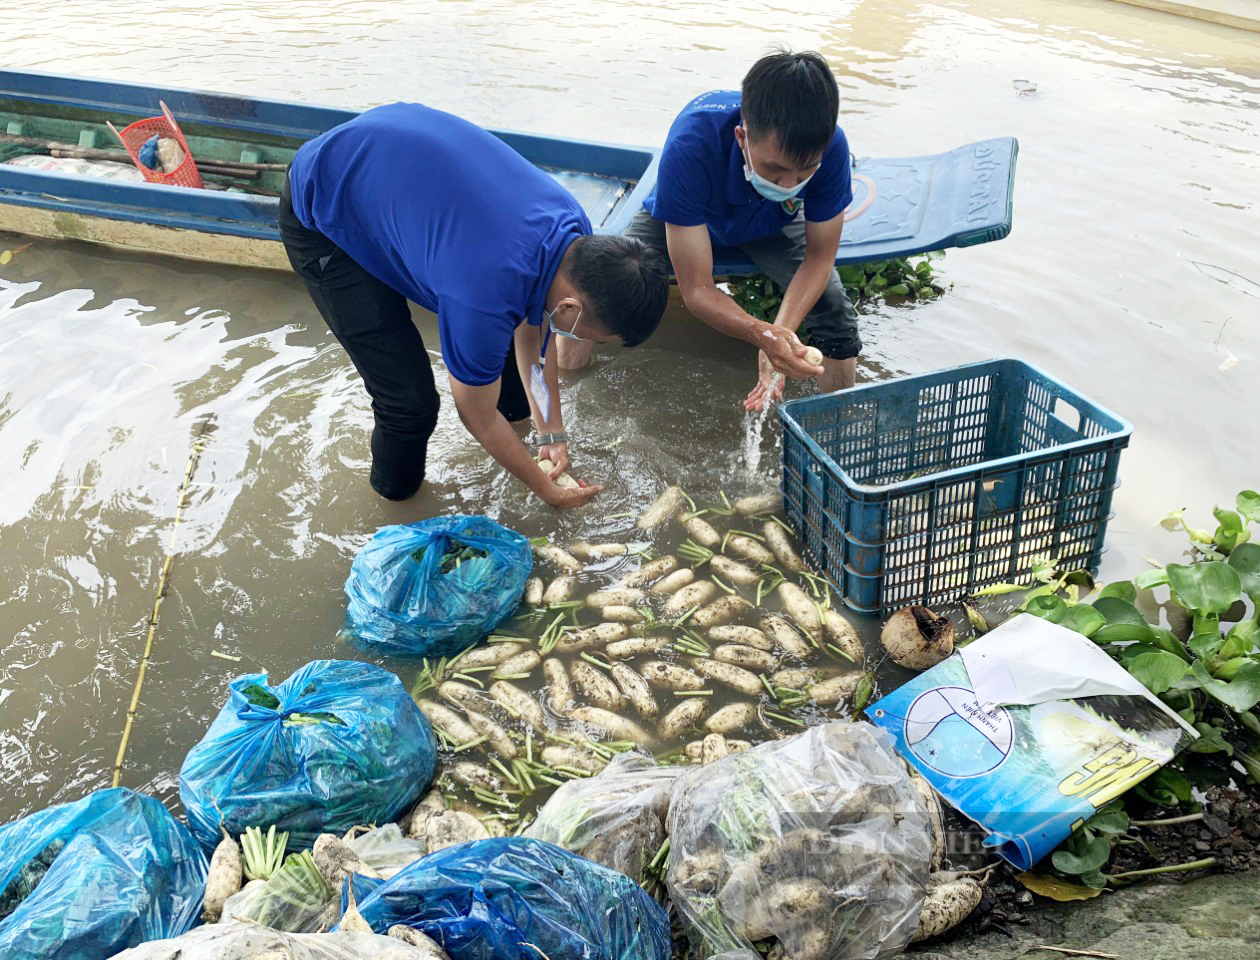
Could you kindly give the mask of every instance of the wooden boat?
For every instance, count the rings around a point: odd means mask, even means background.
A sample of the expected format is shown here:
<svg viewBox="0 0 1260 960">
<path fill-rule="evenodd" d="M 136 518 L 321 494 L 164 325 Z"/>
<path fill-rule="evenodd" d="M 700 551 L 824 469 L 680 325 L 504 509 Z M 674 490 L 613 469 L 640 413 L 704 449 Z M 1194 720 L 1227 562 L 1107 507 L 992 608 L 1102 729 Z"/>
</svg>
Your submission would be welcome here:
<svg viewBox="0 0 1260 960">
<path fill-rule="evenodd" d="M 356 115 L 347 109 L 19 71 L 0 71 L 0 229 L 44 237 L 85 240 L 140 251 L 241 266 L 289 269 L 276 228 L 277 198 L 285 166 L 303 142 Z M 998 240 L 1010 233 L 1016 145 L 1012 137 L 972 143 L 935 156 L 857 161 L 854 166 L 855 198 L 837 262 L 852 263 Z M 654 187 L 660 150 L 491 130 L 526 158 L 552 175 L 578 198 L 598 232 L 622 232 Z M 170 106 L 210 190 L 122 181 L 13 166 L 5 162 L 21 154 L 45 153 L 129 161 L 106 124 L 124 125 L 140 118 L 161 116 L 160 102 Z M 728 276 L 757 272 L 738 249 L 715 249 L 715 275 Z"/>
</svg>

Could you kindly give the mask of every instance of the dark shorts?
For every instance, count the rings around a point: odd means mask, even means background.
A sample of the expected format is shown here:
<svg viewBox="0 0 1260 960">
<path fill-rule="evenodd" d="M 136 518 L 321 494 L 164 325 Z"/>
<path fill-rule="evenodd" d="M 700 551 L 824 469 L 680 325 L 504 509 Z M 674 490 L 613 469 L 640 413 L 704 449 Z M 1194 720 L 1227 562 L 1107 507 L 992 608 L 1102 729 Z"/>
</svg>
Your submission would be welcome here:
<svg viewBox="0 0 1260 960">
<path fill-rule="evenodd" d="M 799 332 L 803 341 L 817 347 L 826 356 L 833 359 L 847 359 L 859 355 L 862 346 L 858 331 L 857 314 L 846 293 L 837 272 L 833 270 L 829 283 L 815 306 L 807 315 Z M 786 289 L 804 259 L 806 249 L 805 222 L 797 219 L 778 233 L 751 243 L 740 245 L 740 249 L 750 257 L 762 272 L 768 276 L 782 289 Z M 633 236 L 657 248 L 664 256 L 668 257 L 664 223 L 641 210 L 623 233 L 627 236 Z"/>
<path fill-rule="evenodd" d="M 332 333 L 348 353 L 371 398 L 373 414 L 371 485 L 381 496 L 395 501 L 414 496 L 425 476 L 427 444 L 435 428 L 440 404 L 430 358 L 411 315 L 406 297 L 373 276 L 323 234 L 306 228 L 293 211 L 286 177 L 279 206 L 279 231 L 289 259 Z M 510 349 L 503 368 L 498 409 L 509 421 L 528 418 L 530 411 L 513 353 Z"/>
</svg>

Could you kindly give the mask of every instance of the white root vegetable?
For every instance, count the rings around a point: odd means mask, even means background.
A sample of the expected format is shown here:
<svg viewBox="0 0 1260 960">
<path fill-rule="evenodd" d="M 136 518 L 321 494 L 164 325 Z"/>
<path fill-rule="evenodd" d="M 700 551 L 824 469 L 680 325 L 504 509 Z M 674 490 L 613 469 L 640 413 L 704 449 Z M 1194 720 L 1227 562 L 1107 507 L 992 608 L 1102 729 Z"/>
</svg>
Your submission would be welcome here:
<svg viewBox="0 0 1260 960">
<path fill-rule="evenodd" d="M 399 823 L 400 828 L 406 836 L 412 839 L 425 839 L 426 835 L 425 831 L 428 818 L 435 813 L 446 809 L 446 800 L 440 790 L 432 789 L 425 795 Z"/>
<path fill-rule="evenodd" d="M 699 606 L 705 603 L 718 589 L 711 581 L 703 580 L 684 586 L 674 593 L 665 604 L 664 612 L 667 617 L 678 617 L 695 606 Z"/>
<path fill-rule="evenodd" d="M 685 746 L 684 751 L 689 760 L 705 762 L 703 750 L 705 740 L 717 735 L 709 734 L 702 740 L 691 741 Z M 749 741 L 734 739 L 724 737 L 727 755 L 745 752 L 754 745 Z"/>
<path fill-rule="evenodd" d="M 338 888 L 347 871 L 371 878 L 380 878 L 379 874 L 360 859 L 358 855 L 349 845 L 336 835 L 327 833 L 318 836 L 312 848 L 311 855 L 316 867 L 330 887 Z"/>
<path fill-rule="evenodd" d="M 606 763 L 601 757 L 587 750 L 578 747 L 559 745 L 549 745 L 543 748 L 541 756 L 544 763 L 553 767 L 564 766 L 594 774 L 602 770 Z"/>
<path fill-rule="evenodd" d="M 484 765 L 468 761 L 458 761 L 446 771 L 457 782 L 469 787 L 476 787 L 491 792 L 497 792 L 503 790 L 506 785 L 502 777 Z"/>
<path fill-rule="evenodd" d="M 945 851 L 945 833 L 941 807 L 932 788 L 926 779 L 914 771 L 910 771 L 910 778 L 928 815 L 931 838 L 930 871 L 939 871 L 943 863 Z"/>
<path fill-rule="evenodd" d="M 776 591 L 787 614 L 817 646 L 822 643 L 823 630 L 818 608 L 802 588 L 792 582 L 783 582 Z"/>
<path fill-rule="evenodd" d="M 727 551 L 757 564 L 771 564 L 775 559 L 774 554 L 758 541 L 750 537 L 742 535 L 733 535 L 728 538 L 726 546 Z"/>
<path fill-rule="evenodd" d="M 642 589 L 626 587 L 615 589 L 596 591 L 587 596 L 585 602 L 586 606 L 592 608 L 600 608 L 613 605 L 621 605 L 632 606 L 642 603 L 645 599 L 645 594 Z"/>
<path fill-rule="evenodd" d="M 442 731 L 446 738 L 456 745 L 465 744 L 477 739 L 479 735 L 473 727 L 457 714 L 444 705 L 431 701 L 424 700 L 417 703 L 418 707 L 432 725 Z"/>
<path fill-rule="evenodd" d="M 662 717 L 659 726 L 659 733 L 662 739 L 667 742 L 676 741 L 684 734 L 699 724 L 707 711 L 708 705 L 704 698 L 692 697 L 677 704 Z"/>
<path fill-rule="evenodd" d="M 881 631 L 881 644 L 895 662 L 904 667 L 915 670 L 926 670 L 952 655 L 954 634 L 952 623 L 947 616 L 938 617 L 928 608 L 916 605 L 898 610 L 889 619 Z"/>
<path fill-rule="evenodd" d="M 487 839 L 490 835 L 485 825 L 476 817 L 466 812 L 457 810 L 448 810 L 433 815 L 428 820 L 426 826 L 426 837 L 430 854 L 454 845 L 480 839 Z"/>
<path fill-rule="evenodd" d="M 353 879 L 347 885 L 347 907 L 339 923 L 338 930 L 343 933 L 358 934 L 374 934 L 373 929 L 362 916 L 357 907 Z M 342 877 L 338 876 L 335 883 L 329 880 L 329 886 L 339 887 Z"/>
<path fill-rule="evenodd" d="M 588 550 L 593 560 L 600 560 L 628 554 L 629 550 L 628 546 L 623 543 L 602 543 L 589 545 Z"/>
<path fill-rule="evenodd" d="M 856 690 L 863 675 L 859 673 L 850 673 L 845 675 L 832 678 L 809 686 L 805 691 L 811 700 L 821 705 L 833 705 L 851 698 Z"/>
<path fill-rule="evenodd" d="M 675 571 L 678 566 L 677 558 L 672 555 L 666 555 L 648 563 L 624 577 L 622 581 L 626 587 L 636 587 L 649 584 Z"/>
<path fill-rule="evenodd" d="M 223 907 L 228 898 L 240 890 L 243 880 L 243 864 L 241 848 L 237 840 L 223 830 L 223 838 L 216 847 L 211 859 L 208 872 L 203 903 L 203 920 L 208 923 L 217 922 L 222 915 Z"/>
<path fill-rule="evenodd" d="M 808 924 L 812 918 L 816 919 L 833 896 L 826 884 L 814 877 L 780 882 L 763 893 L 741 905 L 745 909 L 730 917 L 733 932 L 747 940 L 753 941 L 760 940 L 795 926 Z"/>
<path fill-rule="evenodd" d="M 774 642 L 762 631 L 753 627 L 733 625 L 711 627 L 708 632 L 708 638 L 718 643 L 735 643 L 751 647 L 766 652 L 772 652 L 774 648 Z"/>
<path fill-rule="evenodd" d="M 720 555 L 714 555 L 710 561 L 710 567 L 715 575 L 730 583 L 740 586 L 748 586 L 757 582 L 762 576 L 759 572 L 739 561 Z"/>
<path fill-rule="evenodd" d="M 583 660 L 576 660 L 570 666 L 570 673 L 578 691 L 593 705 L 611 711 L 621 710 L 624 701 L 619 689 L 610 677 L 597 668 Z"/>
<path fill-rule="evenodd" d="M 542 600 L 545 605 L 564 603 L 568 601 L 576 590 L 579 582 L 576 577 L 569 575 L 562 575 L 551 582 L 544 592 Z"/>
<path fill-rule="evenodd" d="M 545 733 L 547 729 L 544 711 L 539 703 L 521 688 L 508 681 L 497 681 L 490 686 L 490 694 L 507 712 L 519 718 L 539 733 Z"/>
<path fill-rule="evenodd" d="M 747 727 L 756 717 L 756 707 L 749 703 L 736 702 L 728 704 L 715 711 L 705 722 L 705 728 L 714 734 L 729 734 Z"/>
<path fill-rule="evenodd" d="M 725 737 L 719 733 L 710 733 L 701 740 L 700 758 L 701 764 L 709 764 L 726 756 L 730 753 Z M 710 722 L 706 721 L 706 728 Z"/>
<path fill-rule="evenodd" d="M 767 543 L 777 560 L 780 568 L 793 573 L 801 573 L 807 571 L 807 566 L 796 550 L 787 532 L 777 521 L 766 521 L 763 527 L 763 534 Z"/>
<path fill-rule="evenodd" d="M 713 659 L 718 661 L 756 670 L 772 670 L 777 664 L 777 659 L 771 654 L 761 650 L 739 644 L 721 644 L 713 650 Z"/>
<path fill-rule="evenodd" d="M 451 960 L 445 952 L 437 943 L 418 930 L 401 924 L 396 924 L 387 930 L 386 936 L 399 940 L 410 945 L 419 947 L 429 952 L 432 960 Z"/>
<path fill-rule="evenodd" d="M 744 497 L 736 500 L 733 506 L 738 514 L 746 516 L 775 512 L 782 508 L 782 498 L 780 493 L 775 492 L 767 494 Z"/>
<path fill-rule="evenodd" d="M 660 709 L 647 682 L 636 672 L 625 664 L 617 663 L 612 666 L 611 675 L 625 697 L 640 715 L 646 719 L 655 719 Z"/>
<path fill-rule="evenodd" d="M 651 586 L 650 591 L 653 595 L 664 596 L 672 595 L 680 589 L 693 582 L 695 575 L 694 571 L 689 568 L 681 568 L 661 579 Z"/>
<path fill-rule="evenodd" d="M 538 577 L 532 577 L 527 580 L 523 595 L 523 601 L 527 606 L 537 607 L 542 603 L 545 586 L 542 579 Z"/>
<path fill-rule="evenodd" d="M 729 594 L 724 596 L 695 612 L 691 619 L 692 624 L 700 628 L 706 628 L 722 624 L 754 612 L 756 608 L 747 600 L 737 595 Z"/>
<path fill-rule="evenodd" d="M 920 914 L 918 927 L 910 941 L 915 942 L 940 935 L 955 926 L 968 916 L 980 903 L 983 896 L 983 886 L 972 877 L 954 875 L 954 879 L 933 883 L 931 876 Z"/>
<path fill-rule="evenodd" d="M 802 356 L 805 363 L 814 366 L 820 366 L 823 362 L 824 356 L 821 350 L 813 346 L 808 346 Z"/>
<path fill-rule="evenodd" d="M 644 637 L 633 637 L 610 643 L 605 648 L 605 652 L 608 657 L 615 659 L 626 659 L 637 656 L 655 653 L 671 645 L 671 639 L 667 636 L 646 636 Z"/>
<path fill-rule="evenodd" d="M 469 723 L 480 735 L 485 736 L 493 749 L 506 759 L 514 759 L 517 755 L 517 747 L 505 729 L 489 717 L 477 711 L 465 709 L 465 714 Z"/>
<path fill-rule="evenodd" d="M 488 705 L 488 700 L 481 690 L 459 681 L 448 680 L 443 682 L 438 686 L 437 691 L 440 697 L 460 709 L 469 708 L 483 711 Z"/>
<path fill-rule="evenodd" d="M 797 690 L 804 690 L 811 686 L 836 676 L 838 672 L 831 668 L 810 667 L 806 668 L 787 668 L 776 671 L 770 677 L 772 685 L 776 687 Z"/>
<path fill-rule="evenodd" d="M 543 672 L 546 685 L 547 706 L 556 714 L 564 716 L 575 701 L 575 693 L 563 662 L 555 658 L 544 660 L 543 667 Z"/>
<path fill-rule="evenodd" d="M 492 675 L 492 679 L 499 679 L 503 677 L 516 677 L 522 674 L 530 674 L 542 663 L 541 655 L 537 652 L 532 650 L 526 650 L 503 661 Z"/>
<path fill-rule="evenodd" d="M 648 530 L 670 519 L 683 503 L 683 492 L 680 487 L 671 485 L 666 488 L 640 517 L 636 523 L 639 530 Z"/>
<path fill-rule="evenodd" d="M 634 607 L 623 605 L 610 605 L 602 608 L 601 615 L 605 621 L 633 624 L 643 622 L 645 618 L 641 612 Z"/>
<path fill-rule="evenodd" d="M 589 706 L 581 706 L 571 711 L 571 718 L 600 730 L 617 740 L 629 740 L 642 744 L 652 744 L 653 738 L 645 730 L 633 721 L 601 708 Z"/>
<path fill-rule="evenodd" d="M 764 689 L 759 678 L 754 674 L 740 667 L 731 664 L 715 662 L 704 658 L 693 658 L 689 661 L 695 671 L 716 682 L 733 689 L 747 696 L 757 696 Z"/>
<path fill-rule="evenodd" d="M 513 642 L 501 642 L 479 647 L 471 648 L 460 655 L 451 665 L 451 670 L 459 670 L 471 667 L 497 665 L 526 649 L 524 644 Z"/>
<path fill-rule="evenodd" d="M 824 609 L 823 614 L 823 626 L 827 641 L 841 651 L 857 665 L 862 665 L 864 658 L 864 654 L 862 644 L 852 624 L 844 617 L 833 609 Z"/>
<path fill-rule="evenodd" d="M 697 673 L 684 667 L 662 661 L 647 661 L 640 666 L 640 673 L 649 684 L 676 692 L 701 690 L 705 688 L 704 679 Z"/>
<path fill-rule="evenodd" d="M 762 629 L 785 654 L 800 659 L 808 659 L 812 657 L 815 651 L 795 627 L 781 617 L 767 613 L 760 621 Z"/>
<path fill-rule="evenodd" d="M 584 564 L 565 550 L 552 544 L 543 544 L 533 546 L 534 555 L 563 573 L 576 573 L 584 569 Z"/>
<path fill-rule="evenodd" d="M 565 489 L 576 488 L 580 486 L 578 482 L 566 471 L 559 476 L 554 482 L 560 487 Z M 546 458 L 541 458 L 537 462 L 540 469 L 543 473 L 550 474 L 556 465 Z"/>
<path fill-rule="evenodd" d="M 710 548 L 716 547 L 721 542 L 721 534 L 709 523 L 701 517 L 692 517 L 683 521 L 682 525 L 690 538 L 703 547 Z"/>
<path fill-rule="evenodd" d="M 555 646 L 556 651 L 564 653 L 578 653 L 596 646 L 604 645 L 626 639 L 629 635 L 629 629 L 625 624 L 615 623 L 602 623 L 595 626 L 574 631 L 561 635 Z"/>
</svg>

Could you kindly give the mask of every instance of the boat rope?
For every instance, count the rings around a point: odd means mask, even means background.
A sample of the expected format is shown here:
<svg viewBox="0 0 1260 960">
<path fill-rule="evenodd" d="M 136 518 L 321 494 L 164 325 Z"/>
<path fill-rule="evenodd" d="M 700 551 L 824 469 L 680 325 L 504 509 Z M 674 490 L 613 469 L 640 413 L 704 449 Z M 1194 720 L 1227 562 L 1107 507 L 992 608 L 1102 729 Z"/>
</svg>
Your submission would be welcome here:
<svg viewBox="0 0 1260 960">
<path fill-rule="evenodd" d="M 138 666 L 137 674 L 114 765 L 111 786 L 119 786 L 128 745 L 153 649 L 160 617 L 161 605 L 166 594 L 175 555 L 175 542 L 195 470 L 208 441 L 206 437 L 208 422 L 203 420 L 194 436 L 180 489 L 169 540 L 159 575 L 151 611 L 148 619 L 146 640 Z"/>
</svg>

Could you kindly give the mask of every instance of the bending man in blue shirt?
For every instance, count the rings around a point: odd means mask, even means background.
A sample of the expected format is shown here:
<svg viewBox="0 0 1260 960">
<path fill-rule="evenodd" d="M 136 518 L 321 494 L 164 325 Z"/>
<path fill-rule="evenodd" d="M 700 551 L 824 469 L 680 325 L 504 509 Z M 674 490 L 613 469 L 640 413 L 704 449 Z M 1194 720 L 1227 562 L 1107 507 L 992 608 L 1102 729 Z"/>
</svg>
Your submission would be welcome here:
<svg viewBox="0 0 1260 960">
<path fill-rule="evenodd" d="M 657 187 L 625 233 L 668 252 L 687 310 L 715 329 L 753 344 L 760 349 L 758 379 L 744 406 L 758 410 L 782 393 L 775 371 L 794 377 L 818 376 L 820 390 L 827 392 L 853 386 L 860 343 L 855 312 L 834 267 L 845 210 L 852 200 L 849 151 L 845 136 L 837 126 L 839 94 L 832 72 L 819 54 L 778 52 L 760 59 L 748 72 L 739 91 L 714 91 L 692 100 L 673 122 L 661 155 Z M 774 325 L 752 318 L 717 287 L 713 272 L 713 244 L 739 247 L 785 291 Z M 564 344 L 560 355 L 563 368 L 583 366 L 590 354 L 583 346 Z M 821 368 L 806 364 L 797 330 L 825 355 Z"/>
<path fill-rule="evenodd" d="M 397 501 L 414 495 L 425 477 L 427 443 L 435 428 L 439 404 L 430 360 L 407 304 L 408 299 L 437 314 L 440 344 L 456 408 L 465 427 L 501 465 L 552 506 L 575 506 L 602 490 L 601 485 L 562 489 L 555 481 L 570 465 L 557 379 L 556 337 L 638 345 L 656 329 L 668 299 L 668 276 L 664 259 L 640 240 L 596 235 L 575 197 L 493 135 L 457 117 L 414 103 L 374 108 L 304 144 L 295 155 L 280 203 L 279 228 L 290 260 L 330 328 L 350 356 L 373 402 L 371 485 L 381 496 Z M 541 472 L 509 423 L 531 415 L 540 438 L 539 454 L 555 464 L 551 473 Z"/>
</svg>

